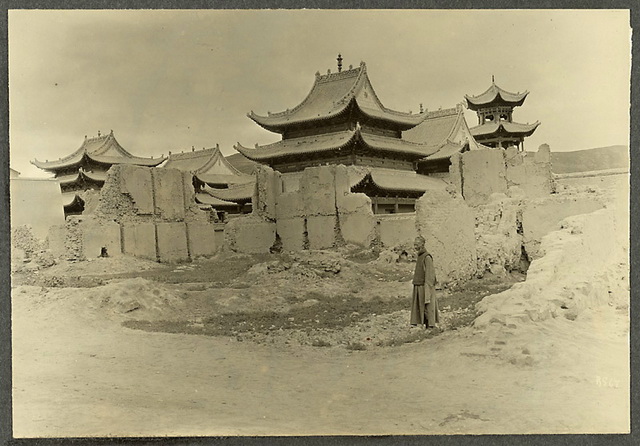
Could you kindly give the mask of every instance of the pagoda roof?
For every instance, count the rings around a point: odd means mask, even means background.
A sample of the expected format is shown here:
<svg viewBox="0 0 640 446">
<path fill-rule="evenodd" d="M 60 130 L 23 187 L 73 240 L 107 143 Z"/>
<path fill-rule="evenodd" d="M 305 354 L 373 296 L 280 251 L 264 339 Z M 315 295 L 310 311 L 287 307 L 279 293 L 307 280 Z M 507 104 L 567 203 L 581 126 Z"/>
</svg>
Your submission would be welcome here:
<svg viewBox="0 0 640 446">
<path fill-rule="evenodd" d="M 515 136 L 530 136 L 540 124 L 539 120 L 532 124 L 526 124 L 504 121 L 494 122 L 487 123 L 473 127 L 470 130 L 474 137 L 481 136 L 486 136 L 496 134 L 507 134 Z"/>
<path fill-rule="evenodd" d="M 207 192 L 201 192 L 196 194 L 195 198 L 197 203 L 220 207 L 235 207 L 239 205 L 234 202 L 223 200 L 215 197 L 211 195 Z"/>
<path fill-rule="evenodd" d="M 384 190 L 406 192 L 425 192 L 429 190 L 442 190 L 446 189 L 447 183 L 442 179 L 419 174 L 413 171 L 409 171 L 380 168 L 368 168 L 368 172 L 363 172 L 360 180 L 351 186 L 352 188 L 364 185 L 366 182 L 370 182 L 378 188 Z"/>
<path fill-rule="evenodd" d="M 43 162 L 36 160 L 30 161 L 33 165 L 44 170 L 55 171 L 79 165 L 86 159 L 91 160 L 98 163 L 110 165 L 117 164 L 127 164 L 152 167 L 160 164 L 166 159 L 165 157 L 155 158 L 147 158 L 134 156 L 124 149 L 118 142 L 111 131 L 109 134 L 91 138 L 85 138 L 81 147 L 68 156 L 52 161 L 48 161 Z"/>
<path fill-rule="evenodd" d="M 250 177 L 239 170 L 230 162 L 226 158 L 221 152 L 218 145 L 212 148 L 188 152 L 176 153 L 170 153 L 167 162 L 162 166 L 165 168 L 175 168 L 184 171 L 192 172 L 198 175 L 221 175 L 245 177 Z"/>
<path fill-rule="evenodd" d="M 334 151 L 345 147 L 358 140 L 375 152 L 400 153 L 421 157 L 431 154 L 437 150 L 437 146 L 433 146 L 428 143 L 418 143 L 402 139 L 365 133 L 358 125 L 352 130 L 347 130 L 331 133 L 287 139 L 252 149 L 244 147 L 238 143 L 234 148 L 248 158 L 255 161 L 262 162 L 289 156 L 304 155 L 321 152 Z"/>
<path fill-rule="evenodd" d="M 402 133 L 402 139 L 408 141 L 421 144 L 427 144 L 433 146 L 440 146 L 455 134 L 464 122 L 463 107 L 459 103 L 456 107 L 434 111 L 426 112 L 423 121 L 415 127 Z"/>
<path fill-rule="evenodd" d="M 431 161 L 435 161 L 444 159 L 448 159 L 454 154 L 462 152 L 466 144 L 462 143 L 447 141 L 438 151 L 433 154 L 426 157 L 418 162 Z"/>
<path fill-rule="evenodd" d="M 62 193 L 62 202 L 64 208 L 69 208 L 76 207 L 84 205 L 84 200 L 81 199 L 77 193 L 73 192 L 67 193 Z"/>
<path fill-rule="evenodd" d="M 468 107 L 474 111 L 480 108 L 495 104 L 507 104 L 513 106 L 521 106 L 529 93 L 528 91 L 521 93 L 512 93 L 502 89 L 493 82 L 491 85 L 486 91 L 479 95 L 475 96 L 465 95 Z"/>
<path fill-rule="evenodd" d="M 252 198 L 255 188 L 255 182 L 233 185 L 231 185 L 224 189 L 218 189 L 207 186 L 203 187 L 203 191 L 216 198 L 221 200 L 233 202 L 249 200 Z"/>
<path fill-rule="evenodd" d="M 206 184 L 213 185 L 213 184 L 218 185 L 226 184 L 227 185 L 248 183 L 254 181 L 253 177 L 249 175 L 234 175 L 212 174 L 195 174 L 194 176 L 199 180 Z"/>
<path fill-rule="evenodd" d="M 106 180 L 107 172 L 95 172 L 87 171 L 81 168 L 79 168 L 77 172 L 71 174 L 58 176 L 56 178 L 61 185 L 73 184 L 82 180 L 87 180 L 98 183 L 103 184 Z"/>
<path fill-rule="evenodd" d="M 283 133 L 287 127 L 309 122 L 329 119 L 345 113 L 354 103 L 364 115 L 374 119 L 389 122 L 402 129 L 409 129 L 423 120 L 423 113 L 415 114 L 396 111 L 384 107 L 374 90 L 368 77 L 365 63 L 361 62 L 359 67 L 343 71 L 321 75 L 317 72 L 314 84 L 311 90 L 303 101 L 295 107 L 278 113 L 270 113 L 266 116 L 260 116 L 251 111 L 247 116 L 264 128 L 277 133 Z"/>
</svg>

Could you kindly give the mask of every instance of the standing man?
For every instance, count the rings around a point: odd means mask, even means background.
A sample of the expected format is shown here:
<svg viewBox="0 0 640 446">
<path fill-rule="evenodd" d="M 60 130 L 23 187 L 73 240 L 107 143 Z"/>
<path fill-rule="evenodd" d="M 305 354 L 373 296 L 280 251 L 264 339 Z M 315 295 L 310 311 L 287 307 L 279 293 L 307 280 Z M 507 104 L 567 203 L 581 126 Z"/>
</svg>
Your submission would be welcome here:
<svg viewBox="0 0 640 446">
<path fill-rule="evenodd" d="M 410 325 L 423 325 L 427 328 L 434 328 L 439 321 L 439 310 L 435 290 L 436 279 L 433 259 L 430 253 L 428 253 L 425 247 L 425 239 L 421 236 L 417 236 L 414 242 L 414 247 L 418 255 L 413 281 L 413 293 Z"/>
</svg>

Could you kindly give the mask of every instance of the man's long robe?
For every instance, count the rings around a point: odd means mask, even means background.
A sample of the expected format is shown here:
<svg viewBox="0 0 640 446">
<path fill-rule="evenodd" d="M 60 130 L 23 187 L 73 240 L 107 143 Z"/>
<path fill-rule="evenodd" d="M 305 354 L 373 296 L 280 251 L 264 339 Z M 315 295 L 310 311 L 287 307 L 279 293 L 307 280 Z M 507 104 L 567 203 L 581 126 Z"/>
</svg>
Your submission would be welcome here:
<svg viewBox="0 0 640 446">
<path fill-rule="evenodd" d="M 432 255 L 425 251 L 421 251 L 418 256 L 413 282 L 413 290 L 411 316 L 410 323 L 413 325 L 425 325 L 428 327 L 434 327 L 439 321 L 439 311 L 437 299 L 435 291 L 436 278 Z"/>
</svg>

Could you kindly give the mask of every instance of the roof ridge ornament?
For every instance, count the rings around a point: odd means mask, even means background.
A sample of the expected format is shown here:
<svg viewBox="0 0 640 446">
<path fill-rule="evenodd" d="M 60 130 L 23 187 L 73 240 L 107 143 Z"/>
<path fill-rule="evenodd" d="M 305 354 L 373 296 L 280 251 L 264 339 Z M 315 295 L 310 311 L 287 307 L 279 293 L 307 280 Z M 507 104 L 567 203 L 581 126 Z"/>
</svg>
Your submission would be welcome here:
<svg viewBox="0 0 640 446">
<path fill-rule="evenodd" d="M 339 52 L 337 59 L 336 58 L 337 62 L 338 72 L 341 72 L 342 70 L 342 63 L 343 59 L 340 53 Z"/>
</svg>

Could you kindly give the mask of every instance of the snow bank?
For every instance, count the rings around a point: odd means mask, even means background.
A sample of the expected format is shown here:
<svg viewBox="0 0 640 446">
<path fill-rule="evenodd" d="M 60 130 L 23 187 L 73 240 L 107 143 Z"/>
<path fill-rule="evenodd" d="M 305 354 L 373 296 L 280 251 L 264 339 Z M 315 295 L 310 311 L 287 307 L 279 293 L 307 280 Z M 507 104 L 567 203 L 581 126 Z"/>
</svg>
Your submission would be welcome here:
<svg viewBox="0 0 640 446">
<path fill-rule="evenodd" d="M 542 256 L 531 263 L 526 281 L 515 285 L 509 290 L 483 299 L 476 308 L 483 313 L 474 322 L 475 328 L 485 328 L 493 323 L 515 329 L 519 324 L 559 317 L 575 320 L 584 309 L 601 305 L 614 301 L 621 303 L 628 299 L 628 248 L 613 237 L 617 228 L 616 215 L 612 209 L 603 209 L 592 213 L 570 217 L 562 221 L 560 230 L 552 232 L 543 237 L 540 247 Z"/>
</svg>

